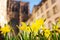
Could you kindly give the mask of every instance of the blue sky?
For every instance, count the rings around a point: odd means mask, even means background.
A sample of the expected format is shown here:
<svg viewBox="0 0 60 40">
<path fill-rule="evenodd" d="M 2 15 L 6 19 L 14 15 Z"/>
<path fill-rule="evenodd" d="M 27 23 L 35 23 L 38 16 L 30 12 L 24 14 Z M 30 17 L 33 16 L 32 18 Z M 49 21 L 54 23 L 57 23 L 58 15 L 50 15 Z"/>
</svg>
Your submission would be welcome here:
<svg viewBox="0 0 60 40">
<path fill-rule="evenodd" d="M 33 6 L 38 4 L 42 1 L 40 0 L 20 0 L 24 2 L 29 2 L 30 12 L 31 14 L 33 7 Z"/>
</svg>

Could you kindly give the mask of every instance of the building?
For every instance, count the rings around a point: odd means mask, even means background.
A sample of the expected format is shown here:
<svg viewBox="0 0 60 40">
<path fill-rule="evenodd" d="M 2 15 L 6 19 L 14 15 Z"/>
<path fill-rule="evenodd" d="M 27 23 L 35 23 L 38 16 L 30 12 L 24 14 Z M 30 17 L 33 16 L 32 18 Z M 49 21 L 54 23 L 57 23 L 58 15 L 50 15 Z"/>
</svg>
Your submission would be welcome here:
<svg viewBox="0 0 60 40">
<path fill-rule="evenodd" d="M 35 10 L 36 12 L 37 6 L 34 6 L 33 11 L 32 9 L 32 13 L 30 17 L 27 21 L 27 22 L 25 23 L 30 24 L 34 21 L 35 21 L 36 16 L 35 18 L 36 15 Z"/>
<path fill-rule="evenodd" d="M 26 22 L 29 17 L 29 2 L 20 2 L 20 23 L 21 21 Z"/>
<path fill-rule="evenodd" d="M 43 18 L 47 20 L 45 20 L 45 24 L 47 27 L 51 27 L 52 23 L 55 23 L 53 24 L 57 23 L 57 22 L 60 17 L 60 3 L 59 5 L 60 0 L 42 0 L 38 5 L 37 4 L 33 10 L 34 12 L 33 11 L 32 16 L 35 16 L 31 18 L 33 18 L 32 22 L 33 21 L 36 19 Z M 29 19 L 28 22 L 30 22 Z"/>
<path fill-rule="evenodd" d="M 7 3 L 7 12 L 8 20 L 10 21 L 14 19 L 17 21 L 17 24 L 20 24 L 20 22 L 23 22 L 21 21 L 26 22 L 29 16 L 29 2 L 25 2 L 13 0 L 8 0 Z"/>
<path fill-rule="evenodd" d="M 0 26 L 3 27 L 5 23 L 6 25 L 7 21 L 7 17 L 6 19 L 7 14 L 7 10 L 6 12 L 7 8 L 6 5 L 7 7 L 7 0 L 0 0 Z"/>
<path fill-rule="evenodd" d="M 21 21 L 22 22 L 26 22 L 29 16 L 29 3 L 28 2 L 24 2 L 15 0 L 8 0 L 7 3 L 7 11 L 8 23 L 11 27 L 12 25 L 12 29 L 13 28 L 16 35 L 18 34 L 19 30 L 16 25 L 20 26 Z"/>
</svg>

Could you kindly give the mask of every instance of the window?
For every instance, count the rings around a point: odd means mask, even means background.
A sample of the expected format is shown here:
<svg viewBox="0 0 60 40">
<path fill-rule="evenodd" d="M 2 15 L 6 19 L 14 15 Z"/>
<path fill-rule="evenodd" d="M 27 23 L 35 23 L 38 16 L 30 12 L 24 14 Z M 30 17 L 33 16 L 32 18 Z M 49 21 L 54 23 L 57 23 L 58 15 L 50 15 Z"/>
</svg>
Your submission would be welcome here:
<svg viewBox="0 0 60 40">
<path fill-rule="evenodd" d="M 52 4 L 55 3 L 56 0 L 51 0 Z"/>
<path fill-rule="evenodd" d="M 55 20 L 56 25 L 57 24 L 57 22 L 59 27 L 60 27 L 60 22 L 59 24 L 58 22 L 60 21 L 60 17 L 57 17 Z"/>
<path fill-rule="evenodd" d="M 53 8 L 53 12 L 55 15 L 58 11 L 56 6 L 54 6 Z"/>
<path fill-rule="evenodd" d="M 51 30 L 52 28 L 52 24 L 50 20 L 48 23 L 48 26 Z"/>
<path fill-rule="evenodd" d="M 35 12 L 38 11 L 39 7 L 36 7 L 35 10 Z"/>
<path fill-rule="evenodd" d="M 44 18 L 44 15 L 42 15 L 42 18 Z"/>
<path fill-rule="evenodd" d="M 43 13 L 43 9 L 41 7 L 41 13 Z"/>
<path fill-rule="evenodd" d="M 44 19 L 45 22 L 46 20 L 46 14 L 45 14 L 43 16 L 42 14 L 42 18 Z"/>
<path fill-rule="evenodd" d="M 58 16 L 55 20 L 56 24 L 59 20 L 59 17 Z"/>
<path fill-rule="evenodd" d="M 48 8 L 48 4 L 46 2 L 46 10 Z"/>
<path fill-rule="evenodd" d="M 28 6 L 22 6 L 22 13 L 24 14 L 28 14 Z"/>
<path fill-rule="evenodd" d="M 37 13 L 37 16 L 39 16 L 39 10 Z"/>
<path fill-rule="evenodd" d="M 47 18 L 51 17 L 50 16 L 49 10 L 47 13 Z"/>
<path fill-rule="evenodd" d="M 16 5 L 15 4 L 12 8 L 12 12 L 19 12 L 19 7 Z"/>
</svg>

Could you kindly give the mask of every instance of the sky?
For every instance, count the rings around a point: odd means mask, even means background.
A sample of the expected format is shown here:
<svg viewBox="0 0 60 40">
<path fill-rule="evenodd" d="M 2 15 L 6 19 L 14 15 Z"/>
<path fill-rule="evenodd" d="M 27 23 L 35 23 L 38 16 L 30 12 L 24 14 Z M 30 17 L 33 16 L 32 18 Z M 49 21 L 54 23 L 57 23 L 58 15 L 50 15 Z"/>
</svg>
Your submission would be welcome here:
<svg viewBox="0 0 60 40">
<path fill-rule="evenodd" d="M 41 1 L 42 0 L 20 0 L 24 2 L 29 2 L 29 6 L 30 12 L 31 13 L 34 6 L 35 5 L 39 4 Z"/>
</svg>

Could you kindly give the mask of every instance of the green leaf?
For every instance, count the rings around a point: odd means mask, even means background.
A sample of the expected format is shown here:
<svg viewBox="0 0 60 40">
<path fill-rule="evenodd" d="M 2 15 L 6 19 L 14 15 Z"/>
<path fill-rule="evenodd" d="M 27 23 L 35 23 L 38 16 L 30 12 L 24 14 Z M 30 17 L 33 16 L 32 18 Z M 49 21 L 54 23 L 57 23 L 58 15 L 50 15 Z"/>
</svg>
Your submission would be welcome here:
<svg viewBox="0 0 60 40">
<path fill-rule="evenodd" d="M 60 40 L 60 34 L 59 32 L 58 39 L 59 40 Z"/>
<path fill-rule="evenodd" d="M 6 33 L 4 37 L 5 37 L 5 40 L 9 40 L 8 34 Z"/>
<path fill-rule="evenodd" d="M 16 40 L 16 38 L 12 36 L 11 35 L 10 40 Z"/>
<path fill-rule="evenodd" d="M 32 40 L 32 36 L 30 31 L 29 38 L 29 40 Z"/>
<path fill-rule="evenodd" d="M 20 33 L 22 40 L 24 40 L 24 36 L 23 33 Z"/>
<path fill-rule="evenodd" d="M 55 40 L 57 40 L 56 34 L 55 30 L 52 36 L 52 39 Z"/>
</svg>

